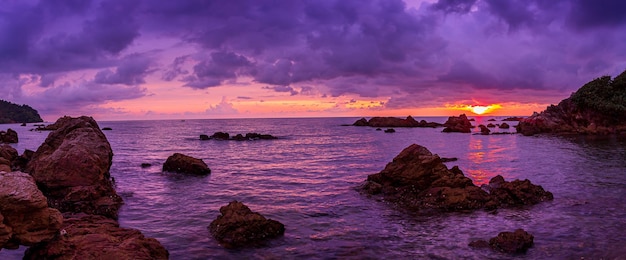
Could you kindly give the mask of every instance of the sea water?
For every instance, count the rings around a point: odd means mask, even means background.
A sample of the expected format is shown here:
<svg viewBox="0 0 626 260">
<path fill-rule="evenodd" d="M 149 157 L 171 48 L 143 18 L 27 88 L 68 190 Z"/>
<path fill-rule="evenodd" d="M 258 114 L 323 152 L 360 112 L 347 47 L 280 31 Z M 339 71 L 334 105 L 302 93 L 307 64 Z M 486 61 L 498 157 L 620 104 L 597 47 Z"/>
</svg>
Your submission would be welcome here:
<svg viewBox="0 0 626 260">
<path fill-rule="evenodd" d="M 100 127 L 113 128 L 104 132 L 114 152 L 111 174 L 115 179 L 116 189 L 125 202 L 119 213 L 120 226 L 139 230 L 146 236 L 156 238 L 169 250 L 171 259 L 515 259 L 590 259 L 626 257 L 626 140 L 615 137 L 606 138 L 505 135 L 486 135 L 455 133 L 441 133 L 442 128 L 395 128 L 396 133 L 385 133 L 374 128 L 349 126 L 358 118 L 307 118 L 303 119 L 254 119 L 131 121 L 99 122 Z M 403 211 L 381 200 L 360 194 L 356 188 L 371 174 L 379 172 L 403 149 L 413 143 L 420 144 L 442 157 L 457 157 L 457 161 L 446 163 L 449 168 L 457 164 L 478 186 L 501 174 L 506 180 L 528 179 L 554 194 L 554 200 L 523 208 L 497 210 L 497 214 L 481 211 L 424 216 Z M 241 201 L 253 210 L 286 225 L 284 236 L 268 241 L 265 246 L 239 249 L 225 249 L 210 236 L 207 226 L 219 215 L 219 208 L 234 200 Z M 534 235 L 534 246 L 524 255 L 510 255 L 467 246 L 471 240 L 492 238 L 502 231 L 511 231 L 522 228 Z M 177 152 L 203 159 L 213 171 L 208 177 L 162 172 L 162 165 L 168 156 Z M 12 144 L 21 155 L 25 149 L 36 150 L 49 133 L 29 131 L 33 126 L 0 125 L 0 130 L 11 128 L 18 132 L 20 143 Z M 200 133 L 209 135 L 219 131 L 235 134 L 253 132 L 278 136 L 277 140 L 236 141 L 199 140 Z M 0 250 L 0 259 L 21 259 L 25 247 L 15 250 Z M 477 117 L 473 124 L 502 123 L 503 117 Z M 416 118 L 443 123 L 446 117 Z M 491 128 L 497 132 L 515 132 L 513 128 L 508 129 Z M 149 163 L 152 167 L 142 168 L 141 163 Z"/>
</svg>

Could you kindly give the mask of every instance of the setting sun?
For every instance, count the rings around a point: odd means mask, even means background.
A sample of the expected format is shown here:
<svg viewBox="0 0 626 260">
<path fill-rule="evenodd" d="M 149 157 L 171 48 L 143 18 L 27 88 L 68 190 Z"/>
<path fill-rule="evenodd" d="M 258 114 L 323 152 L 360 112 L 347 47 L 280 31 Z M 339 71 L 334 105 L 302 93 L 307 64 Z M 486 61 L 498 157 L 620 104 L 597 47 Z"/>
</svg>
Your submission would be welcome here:
<svg viewBox="0 0 626 260">
<path fill-rule="evenodd" d="M 489 108 L 488 106 L 473 106 L 475 107 L 471 107 L 471 111 L 476 114 L 480 115 L 486 112 Z"/>
</svg>

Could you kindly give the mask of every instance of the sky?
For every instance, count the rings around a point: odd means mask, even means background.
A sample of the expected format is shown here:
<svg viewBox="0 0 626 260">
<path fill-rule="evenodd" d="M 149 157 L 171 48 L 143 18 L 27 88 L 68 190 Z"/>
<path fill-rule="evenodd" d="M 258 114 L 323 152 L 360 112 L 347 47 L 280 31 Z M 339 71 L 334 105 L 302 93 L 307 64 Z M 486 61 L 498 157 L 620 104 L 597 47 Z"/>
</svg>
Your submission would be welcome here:
<svg viewBox="0 0 626 260">
<path fill-rule="evenodd" d="M 33 106 L 47 122 L 64 115 L 89 115 L 99 120 L 359 116 L 446 116 L 472 112 L 467 107 L 492 105 L 489 115 L 529 115 L 565 98 L 588 81 L 604 75 L 615 76 L 626 69 L 626 1 L 618 0 L 255 0 L 53 0 L 0 0 L 0 99 Z"/>
</svg>

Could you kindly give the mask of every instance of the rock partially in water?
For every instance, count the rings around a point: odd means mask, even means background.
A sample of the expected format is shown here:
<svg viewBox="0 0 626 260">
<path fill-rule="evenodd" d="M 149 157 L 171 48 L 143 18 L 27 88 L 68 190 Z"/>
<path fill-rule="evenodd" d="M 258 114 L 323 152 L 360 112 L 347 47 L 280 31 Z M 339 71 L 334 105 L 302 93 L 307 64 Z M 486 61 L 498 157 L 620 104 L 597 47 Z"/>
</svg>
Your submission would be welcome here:
<svg viewBox="0 0 626 260">
<path fill-rule="evenodd" d="M 452 132 L 471 133 L 471 130 L 472 126 L 470 122 L 465 114 L 461 114 L 460 116 L 456 117 L 452 116 L 448 118 L 448 120 L 442 125 L 445 127 L 442 132 Z"/>
<path fill-rule="evenodd" d="M 518 132 L 527 136 L 544 133 L 563 134 L 580 134 L 597 135 L 620 134 L 626 133 L 626 70 L 612 80 L 609 76 L 601 77 L 587 83 L 569 97 L 563 100 L 557 105 L 552 105 L 548 107 L 540 113 L 535 113 L 531 116 L 520 121 L 516 128 Z"/>
<path fill-rule="evenodd" d="M 6 130 L 8 131 L 0 131 L 0 143 L 18 143 L 19 140 L 17 132 L 10 128 Z"/>
<path fill-rule="evenodd" d="M 257 212 L 253 212 L 246 206 L 242 203 L 237 201 L 232 201 L 226 206 L 220 207 L 220 215 L 209 225 L 209 230 L 213 237 L 223 245 L 230 248 L 259 245 L 263 243 L 265 240 L 283 235 L 285 230 L 284 225 L 277 221 L 271 219 L 267 219 Z"/>
<path fill-rule="evenodd" d="M 510 125 L 506 123 L 503 123 L 499 125 L 499 128 L 504 129 L 509 129 L 510 127 Z"/>
<path fill-rule="evenodd" d="M 405 119 L 393 117 L 372 117 L 369 121 L 363 117 L 352 124 L 355 126 L 359 126 L 382 127 L 439 127 L 443 125 L 433 122 L 428 122 L 424 120 L 419 121 L 419 122 L 415 120 L 412 116 L 409 116 Z"/>
<path fill-rule="evenodd" d="M 216 132 L 210 137 L 211 139 L 220 140 L 229 140 L 230 138 L 230 137 L 229 133 L 223 132 Z"/>
<path fill-rule="evenodd" d="M 118 227 L 119 225 L 117 221 L 102 216 L 78 214 L 79 215 L 66 215 L 61 234 L 48 242 L 35 245 L 26 250 L 24 259 L 138 259 L 168 259 L 170 253 L 155 239 L 146 237 L 138 230 Z"/>
<path fill-rule="evenodd" d="M 397 131 L 395 129 L 391 128 L 384 130 L 385 133 L 394 133 Z"/>
<path fill-rule="evenodd" d="M 520 121 L 525 118 L 523 117 L 509 117 L 501 120 L 504 121 Z"/>
<path fill-rule="evenodd" d="M 235 134 L 237 135 L 231 137 L 230 133 L 224 132 L 216 132 L 212 136 L 208 137 L 210 136 L 204 134 L 200 135 L 200 140 L 209 140 L 213 139 L 218 140 L 229 140 L 240 141 L 263 140 L 270 140 L 277 139 L 279 138 L 268 134 L 253 133 L 249 133 L 245 134 L 245 136 L 242 134 Z"/>
<path fill-rule="evenodd" d="M 527 179 L 523 180 L 515 180 L 507 183 L 501 175 L 497 175 L 490 180 L 488 187 L 485 187 L 493 198 L 493 201 L 499 205 L 512 206 L 533 205 L 545 201 L 553 200 L 553 193 L 544 190 L 542 186 L 533 184 Z"/>
<path fill-rule="evenodd" d="M 489 135 L 491 131 L 489 130 L 491 129 L 487 129 L 489 128 L 485 126 L 481 124 L 480 126 L 479 124 L 480 132 L 481 130 L 481 135 Z"/>
<path fill-rule="evenodd" d="M 484 240 L 479 240 L 470 242 L 469 246 L 477 248 L 490 248 L 494 250 L 506 253 L 514 254 L 515 253 L 525 253 L 529 248 L 533 246 L 534 236 L 530 234 L 522 229 L 518 229 L 513 232 L 503 232 L 499 233 L 496 237 L 491 238 L 488 242 Z"/>
<path fill-rule="evenodd" d="M 25 170 L 33 176 L 38 186 L 47 198 L 50 206 L 58 209 L 62 212 L 81 212 L 102 215 L 116 219 L 119 209 L 123 202 L 114 189 L 110 180 L 109 170 L 111 166 L 113 153 L 108 141 L 93 118 L 84 116 L 76 118 L 63 117 L 53 124 L 56 130 L 50 133 L 44 142 L 33 155 Z"/>
<path fill-rule="evenodd" d="M 405 149 L 397 156 L 380 172 L 376 174 L 369 175 L 366 182 L 361 186 L 361 190 L 370 195 L 381 195 L 388 201 L 407 209 L 419 212 L 472 210 L 484 208 L 493 209 L 504 206 L 509 207 L 535 204 L 544 201 L 553 199 L 552 193 L 543 190 L 541 186 L 531 184 L 529 180 L 507 182 L 500 176 L 494 177 L 489 185 L 483 189 L 476 186 L 463 173 L 456 165 L 449 170 L 439 156 L 431 153 L 428 149 L 417 144 L 413 144 Z"/>
<path fill-rule="evenodd" d="M 0 172 L 0 248 L 6 248 L 15 249 L 20 245 L 31 246 L 38 243 L 52 239 L 59 231 L 63 222 L 63 218 L 61 214 L 57 209 L 49 208 L 47 199 L 37 187 L 34 180 L 30 175 L 20 172 Z"/>
<path fill-rule="evenodd" d="M 179 153 L 176 153 L 169 157 L 163 165 L 163 171 L 192 174 L 199 175 L 207 175 L 211 173 L 211 171 L 205 162 L 199 159 Z"/>
</svg>

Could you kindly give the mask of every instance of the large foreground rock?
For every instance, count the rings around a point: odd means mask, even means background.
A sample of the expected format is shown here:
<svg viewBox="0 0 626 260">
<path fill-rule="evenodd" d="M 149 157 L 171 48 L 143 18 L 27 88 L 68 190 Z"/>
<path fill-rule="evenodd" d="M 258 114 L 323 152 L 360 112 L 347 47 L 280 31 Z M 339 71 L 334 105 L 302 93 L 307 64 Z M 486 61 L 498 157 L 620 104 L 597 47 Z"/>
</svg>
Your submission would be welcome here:
<svg viewBox="0 0 626 260">
<path fill-rule="evenodd" d="M 366 182 L 361 187 L 363 191 L 371 195 L 382 195 L 388 201 L 410 210 L 423 212 L 438 211 L 448 211 L 471 210 L 483 208 L 492 209 L 504 206 L 509 207 L 513 206 L 530 205 L 553 199 L 552 194 L 543 190 L 542 186 L 532 185 L 529 180 L 507 182 L 499 175 L 493 178 L 490 185 L 482 189 L 474 185 L 472 181 L 464 175 L 462 171 L 456 166 L 450 169 L 444 164 L 439 156 L 431 153 L 428 148 L 414 144 L 406 148 L 387 165 L 382 171 L 376 174 L 369 175 Z"/>
<path fill-rule="evenodd" d="M 419 122 L 415 120 L 412 116 L 409 116 L 405 119 L 393 117 L 372 117 L 369 121 L 364 118 L 362 118 L 353 123 L 354 126 L 359 126 L 382 127 L 439 127 L 443 125 L 438 123 L 432 122 L 428 122 L 424 120 L 419 121 Z"/>
<path fill-rule="evenodd" d="M 213 237 L 226 247 L 237 247 L 260 244 L 267 239 L 273 238 L 284 234 L 285 229 L 283 224 L 277 221 L 271 219 L 267 219 L 260 214 L 252 211 L 242 203 L 237 201 L 232 201 L 226 206 L 220 208 L 221 215 L 210 223 L 209 230 Z"/>
<path fill-rule="evenodd" d="M 471 133 L 471 129 L 472 127 L 471 122 L 470 122 L 465 114 L 461 114 L 460 116 L 456 117 L 452 116 L 448 118 L 448 120 L 442 125 L 445 127 L 442 132 L 452 132 Z"/>
<path fill-rule="evenodd" d="M 50 133 L 44 142 L 33 155 L 25 170 L 33 176 L 39 187 L 47 198 L 50 206 L 58 209 L 62 212 L 81 212 L 102 215 L 116 219 L 118 214 L 118 210 L 123 202 L 112 187 L 109 170 L 112 162 L 113 153 L 108 141 L 93 118 L 84 116 L 79 118 L 64 117 L 59 119 L 55 124 L 57 129 Z"/>
<path fill-rule="evenodd" d="M 612 80 L 608 75 L 594 80 L 586 84 L 568 98 L 564 99 L 556 106 L 552 105 L 540 113 L 535 113 L 531 116 L 521 120 L 516 127 L 518 132 L 526 136 L 543 133 L 564 134 L 586 134 L 595 135 L 622 134 L 626 133 L 626 71 Z"/>
<path fill-rule="evenodd" d="M 30 175 L 20 172 L 0 172 L 0 248 L 16 248 L 20 245 L 30 246 L 43 241 L 49 240 L 59 233 L 63 220 L 61 213 L 57 209 L 49 208 L 46 198 L 37 187 L 34 180 Z"/>
<path fill-rule="evenodd" d="M 176 153 L 169 157 L 163 165 L 163 171 L 192 174 L 199 175 L 207 175 L 211 173 L 211 171 L 205 162 L 199 159 L 179 153 Z"/>
<path fill-rule="evenodd" d="M 146 259 L 168 259 L 170 253 L 155 239 L 146 237 L 138 230 L 119 227 L 119 224 L 114 220 L 98 215 L 87 215 L 82 214 L 74 216 L 66 215 L 62 234 L 49 242 L 39 244 L 28 249 L 25 254 L 24 259 L 64 259 L 71 260 L 94 259 L 110 259 L 123 260 Z"/>
</svg>

